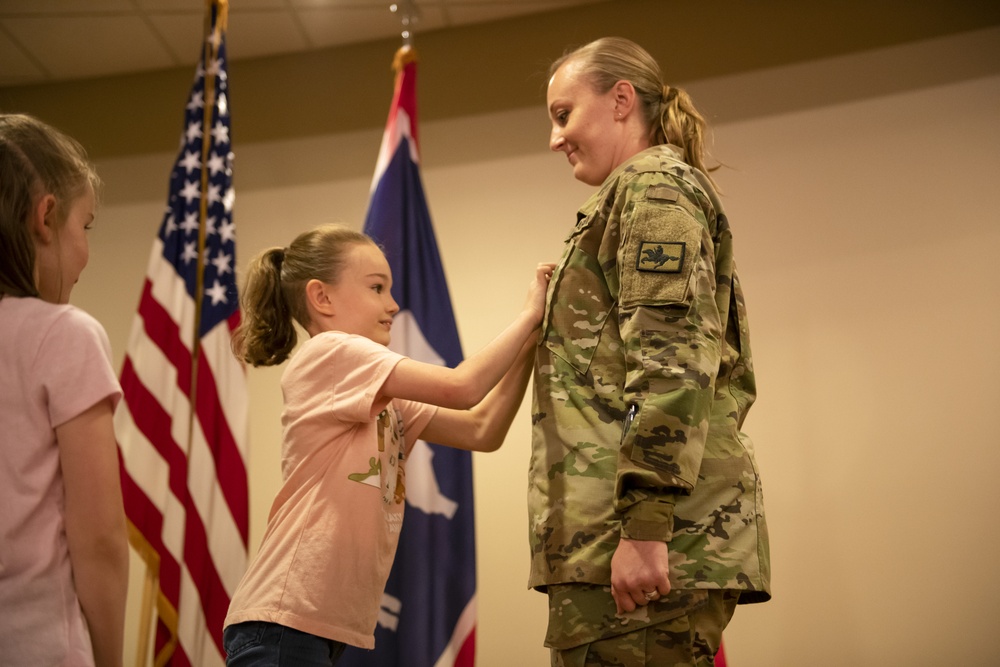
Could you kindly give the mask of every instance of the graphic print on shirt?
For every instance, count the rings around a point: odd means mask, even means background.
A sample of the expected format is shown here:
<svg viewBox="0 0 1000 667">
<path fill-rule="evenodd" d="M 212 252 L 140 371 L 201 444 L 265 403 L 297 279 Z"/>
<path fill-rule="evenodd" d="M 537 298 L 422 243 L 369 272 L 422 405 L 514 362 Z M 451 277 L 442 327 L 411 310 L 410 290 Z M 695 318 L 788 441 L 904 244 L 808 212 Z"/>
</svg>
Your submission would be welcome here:
<svg viewBox="0 0 1000 667">
<path fill-rule="evenodd" d="M 381 488 L 384 505 L 402 504 L 405 498 L 405 474 L 402 464 L 403 428 L 401 418 L 395 410 L 386 409 L 379 414 L 376 427 L 379 456 L 369 458 L 369 470 L 348 475 L 349 480 L 372 486 Z"/>
</svg>

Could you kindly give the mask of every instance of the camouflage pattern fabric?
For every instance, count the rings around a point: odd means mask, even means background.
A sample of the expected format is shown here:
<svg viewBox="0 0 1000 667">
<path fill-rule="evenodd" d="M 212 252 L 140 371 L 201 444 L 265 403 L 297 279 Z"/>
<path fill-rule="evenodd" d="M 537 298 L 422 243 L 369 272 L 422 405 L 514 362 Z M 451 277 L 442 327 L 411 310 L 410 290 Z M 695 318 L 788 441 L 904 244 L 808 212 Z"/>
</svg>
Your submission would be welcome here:
<svg viewBox="0 0 1000 667">
<path fill-rule="evenodd" d="M 713 665 L 721 640 L 722 632 L 733 615 L 739 594 L 734 591 L 710 590 L 688 590 L 675 592 L 623 616 L 617 616 L 610 588 L 579 584 L 549 586 L 550 612 L 549 635 L 546 644 L 551 647 L 552 667 L 685 667 Z M 569 632 L 563 637 L 558 628 L 566 628 Z"/>
<path fill-rule="evenodd" d="M 611 558 L 621 538 L 668 541 L 672 590 L 715 589 L 739 591 L 741 603 L 769 600 L 769 554 L 760 482 L 751 441 L 740 429 L 756 395 L 746 311 L 733 257 L 732 235 L 720 202 L 706 177 L 681 161 L 678 148 L 663 144 L 643 151 L 616 169 L 582 208 L 551 281 L 533 382 L 533 440 L 528 493 L 531 564 L 529 585 L 544 591 L 549 585 L 576 582 L 609 586 Z"/>
</svg>

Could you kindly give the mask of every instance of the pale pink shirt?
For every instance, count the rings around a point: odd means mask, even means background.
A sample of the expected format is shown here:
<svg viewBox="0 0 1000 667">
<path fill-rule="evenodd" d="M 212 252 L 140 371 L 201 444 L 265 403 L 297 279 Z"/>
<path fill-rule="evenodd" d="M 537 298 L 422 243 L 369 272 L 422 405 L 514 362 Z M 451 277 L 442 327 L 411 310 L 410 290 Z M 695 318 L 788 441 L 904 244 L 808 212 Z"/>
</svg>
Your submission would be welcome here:
<svg viewBox="0 0 1000 667">
<path fill-rule="evenodd" d="M 400 399 L 375 401 L 379 388 L 403 357 L 366 338 L 330 331 L 307 340 L 292 358 L 281 382 L 284 396 L 282 462 L 283 484 L 273 503 L 262 545 L 234 594 L 225 626 L 247 621 L 268 621 L 363 648 L 372 648 L 380 602 L 395 553 L 403 519 L 405 488 L 403 459 L 438 408 Z"/>
<path fill-rule="evenodd" d="M 65 496 L 55 429 L 105 398 L 118 402 L 122 393 L 111 364 L 110 346 L 104 328 L 88 314 L 72 306 L 51 304 L 37 298 L 4 297 L 0 301 L 0 665 L 29 665 L 92 666 L 94 661 L 89 634 L 75 590 L 64 524 Z"/>
</svg>

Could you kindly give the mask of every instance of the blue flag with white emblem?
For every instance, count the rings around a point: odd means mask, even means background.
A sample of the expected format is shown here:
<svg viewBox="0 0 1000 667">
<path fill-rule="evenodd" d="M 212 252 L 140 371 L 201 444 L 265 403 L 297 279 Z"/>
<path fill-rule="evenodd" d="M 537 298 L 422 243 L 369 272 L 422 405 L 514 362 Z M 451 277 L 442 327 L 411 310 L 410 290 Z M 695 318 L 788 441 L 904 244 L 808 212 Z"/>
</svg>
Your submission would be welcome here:
<svg viewBox="0 0 1000 667">
<path fill-rule="evenodd" d="M 473 667 L 475 650 L 476 586 L 471 453 L 418 441 L 406 460 L 406 507 L 399 545 L 383 598 L 372 652 L 349 646 L 339 665 L 391 667 Z M 397 53 L 395 90 L 375 172 L 364 232 L 383 247 L 393 275 L 392 295 L 401 308 L 393 323 L 392 349 L 416 360 L 456 367 L 463 357 L 447 286 L 420 178 L 417 132 L 416 93 L 416 60 L 413 50 L 405 46 Z"/>
</svg>

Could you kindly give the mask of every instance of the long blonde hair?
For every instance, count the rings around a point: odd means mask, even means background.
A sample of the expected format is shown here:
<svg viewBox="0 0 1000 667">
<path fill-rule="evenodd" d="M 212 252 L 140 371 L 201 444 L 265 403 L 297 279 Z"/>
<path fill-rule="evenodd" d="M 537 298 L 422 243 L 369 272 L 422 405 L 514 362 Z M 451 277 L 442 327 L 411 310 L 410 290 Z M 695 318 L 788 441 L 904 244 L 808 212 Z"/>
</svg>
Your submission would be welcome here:
<svg viewBox="0 0 1000 667">
<path fill-rule="evenodd" d="M 663 83 L 659 64 L 646 50 L 630 40 L 618 37 L 604 37 L 569 51 L 553 62 L 549 70 L 549 78 L 564 64 L 571 61 L 578 64 L 582 73 L 598 93 L 606 93 L 619 81 L 629 81 L 636 91 L 644 118 L 649 128 L 651 145 L 670 143 L 683 149 L 684 161 L 707 175 L 718 167 L 708 168 L 705 163 L 707 123 L 685 90 Z"/>
<path fill-rule="evenodd" d="M 51 193 L 55 198 L 54 220 L 59 228 L 65 222 L 72 202 L 90 188 L 96 197 L 100 194 L 101 182 L 83 147 L 75 140 L 34 117 L 18 114 L 0 114 L 0 296 L 40 296 L 34 280 L 35 244 L 30 233 L 28 222 L 33 208 L 42 197 Z"/>
<path fill-rule="evenodd" d="M 277 365 L 287 359 L 297 342 L 297 334 L 293 321 L 306 329 L 311 323 L 306 301 L 305 286 L 311 279 L 334 285 L 339 278 L 351 248 L 360 244 L 375 244 L 368 236 L 335 224 L 326 224 L 299 235 L 287 248 L 275 247 L 264 250 L 251 260 L 240 296 L 241 322 L 233 334 L 232 347 L 235 355 L 255 367 Z"/>
</svg>

